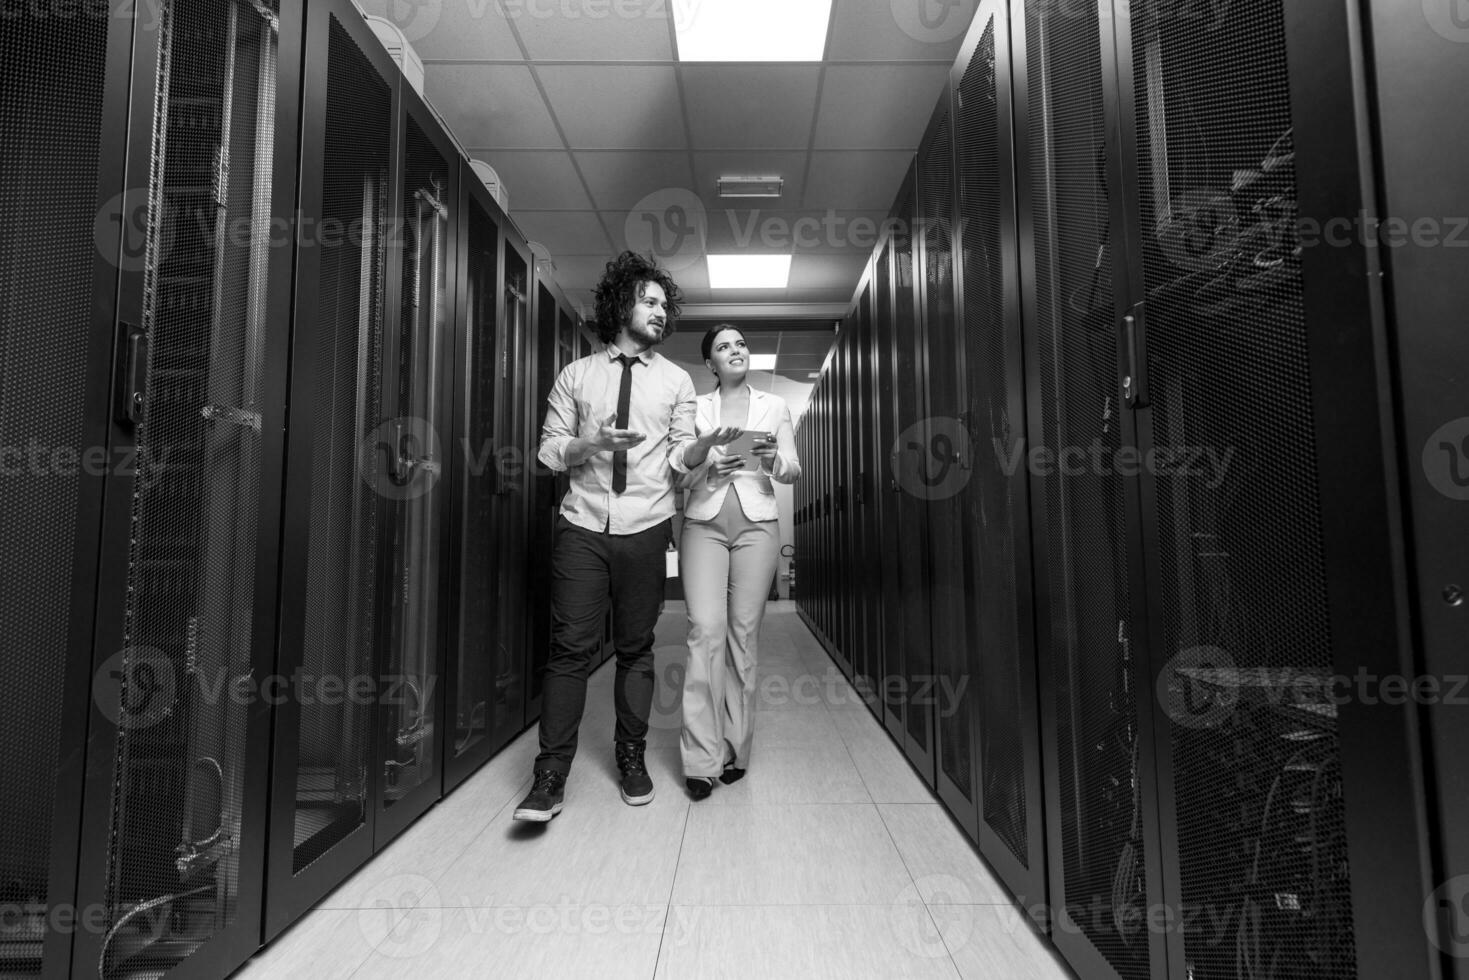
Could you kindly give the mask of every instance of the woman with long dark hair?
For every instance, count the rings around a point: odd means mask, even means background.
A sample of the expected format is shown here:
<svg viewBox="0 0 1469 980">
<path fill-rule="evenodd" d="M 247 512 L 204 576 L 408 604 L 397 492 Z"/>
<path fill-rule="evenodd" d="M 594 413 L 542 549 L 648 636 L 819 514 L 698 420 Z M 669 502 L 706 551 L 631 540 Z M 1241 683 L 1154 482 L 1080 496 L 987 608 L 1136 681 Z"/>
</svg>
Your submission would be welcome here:
<svg viewBox="0 0 1469 980">
<path fill-rule="evenodd" d="M 686 443 L 673 467 L 688 473 L 682 484 L 690 489 L 680 544 L 680 565 L 688 613 L 688 662 L 683 694 L 682 762 L 688 790 L 696 801 L 710 795 L 717 777 L 727 785 L 742 777 L 749 763 L 753 739 L 758 636 L 780 552 L 779 517 L 772 482 L 794 483 L 801 475 L 789 409 L 781 397 L 756 390 L 747 383 L 750 356 L 744 333 L 730 324 L 720 324 L 705 334 L 700 352 L 720 383 L 713 392 L 698 398 L 694 429 L 699 436 L 730 428 L 762 434 L 746 452 L 739 452 L 728 442 L 705 449 L 703 440 Z"/>
</svg>

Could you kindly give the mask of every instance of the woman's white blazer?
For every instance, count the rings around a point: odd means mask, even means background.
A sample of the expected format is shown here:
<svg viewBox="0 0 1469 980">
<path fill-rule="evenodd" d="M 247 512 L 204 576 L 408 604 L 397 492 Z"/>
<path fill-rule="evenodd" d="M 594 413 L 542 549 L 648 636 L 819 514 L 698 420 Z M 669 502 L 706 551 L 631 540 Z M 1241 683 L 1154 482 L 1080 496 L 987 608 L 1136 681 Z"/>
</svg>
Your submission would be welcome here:
<svg viewBox="0 0 1469 980">
<path fill-rule="evenodd" d="M 741 429 L 774 432 L 777 437 L 777 453 L 769 473 L 762 468 L 754 471 L 740 470 L 722 479 L 713 478 L 710 467 L 723 456 L 720 446 L 711 450 L 704 464 L 691 470 L 681 484 L 692 490 L 684 512 L 687 519 L 710 520 L 718 515 L 731 488 L 735 491 L 746 516 L 754 522 L 778 520 L 778 511 L 771 480 L 791 484 L 800 478 L 801 470 L 795 446 L 792 422 L 788 406 L 779 396 L 751 388 L 747 419 Z M 695 423 L 696 435 L 701 435 L 720 425 L 722 407 L 720 395 L 718 388 L 712 393 L 698 397 Z"/>
</svg>

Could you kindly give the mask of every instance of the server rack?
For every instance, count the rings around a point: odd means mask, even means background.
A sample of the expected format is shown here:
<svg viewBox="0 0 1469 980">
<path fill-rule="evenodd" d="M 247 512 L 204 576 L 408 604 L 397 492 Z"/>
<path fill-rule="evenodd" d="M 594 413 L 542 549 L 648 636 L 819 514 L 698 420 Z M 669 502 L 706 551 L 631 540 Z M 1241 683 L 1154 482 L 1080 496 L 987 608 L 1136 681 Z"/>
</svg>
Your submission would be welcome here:
<svg viewBox="0 0 1469 980">
<path fill-rule="evenodd" d="M 383 448 L 396 452 L 399 434 L 385 410 L 384 359 L 399 287 L 390 274 L 388 231 L 399 223 L 393 161 L 401 110 L 401 75 L 355 8 L 344 0 L 320 0 L 307 7 L 298 236 L 311 229 L 356 228 L 358 234 L 332 236 L 300 250 L 295 282 L 294 322 L 313 325 L 309 341 L 293 344 L 285 511 L 280 580 L 281 621 L 275 674 L 290 681 L 275 710 L 268 884 L 264 936 L 268 942 L 367 859 L 373 851 L 378 794 L 375 733 L 380 730 L 375 696 L 298 697 L 295 686 L 332 676 L 375 690 L 385 633 L 382 570 L 393 483 Z"/>
<path fill-rule="evenodd" d="M 903 490 L 890 454 L 897 441 L 896 412 L 896 342 L 894 308 L 895 299 L 893 239 L 879 244 L 874 270 L 876 291 L 873 342 L 871 350 L 875 386 L 870 397 L 877 420 L 871 431 L 876 441 L 874 451 L 875 500 L 879 533 L 883 633 L 881 643 L 879 683 L 874 710 L 889 732 L 902 732 L 901 704 L 886 695 L 888 679 L 899 676 L 902 649 L 908 638 L 902 602 L 891 601 L 901 594 L 901 550 L 909 545 L 900 532 L 899 495 Z"/>
<path fill-rule="evenodd" d="M 910 678 L 909 694 L 923 705 L 934 762 L 930 783 L 971 838 L 978 836 L 976 794 L 973 766 L 972 699 L 968 683 L 971 638 L 968 621 L 973 579 L 965 525 L 964 503 L 974 464 L 965 434 L 966 367 L 956 307 L 954 122 L 951 89 L 944 90 L 919 149 L 917 161 L 918 220 L 913 236 L 918 253 L 919 323 L 917 370 L 926 381 L 921 401 L 923 416 L 907 443 L 916 460 L 915 481 L 903 489 L 921 501 L 929 532 L 928 564 L 925 577 L 931 654 L 928 666 Z M 958 692 L 953 704 L 933 694 L 945 691 Z"/>
<path fill-rule="evenodd" d="M 442 796 L 446 738 L 443 678 L 445 674 L 450 603 L 440 599 L 451 574 L 447 559 L 448 499 L 452 491 L 444 437 L 452 434 L 452 354 L 457 292 L 461 158 L 454 143 L 425 102 L 410 86 L 401 86 L 394 165 L 399 235 L 389 254 L 388 279 L 398 286 L 396 323 L 390 318 L 384 358 L 385 416 L 391 418 L 388 442 L 372 446 L 374 474 L 380 453 L 387 481 L 382 490 L 390 502 L 382 588 L 387 618 L 379 678 L 383 693 L 378 721 L 378 816 L 374 823 L 374 850 L 381 849 Z"/>
<path fill-rule="evenodd" d="M 100 559 L 92 666 L 93 709 L 87 721 L 87 780 L 76 909 L 71 975 L 112 977 L 173 970 L 179 975 L 205 975 L 233 968 L 255 949 L 264 873 L 266 768 L 269 714 L 238 682 L 267 672 L 276 612 L 273 590 L 280 487 L 283 370 L 289 337 L 269 291 L 290 280 L 291 248 L 274 248 L 266 231 L 290 212 L 294 195 L 295 101 L 301 22 L 269 3 L 164 4 L 151 19 L 118 16 L 131 37 L 131 92 L 125 84 L 127 148 L 118 154 L 135 194 L 123 196 L 127 240 L 97 238 L 98 249 L 118 263 L 116 321 L 97 333 L 112 340 L 112 394 L 97 401 L 92 415 L 109 423 L 103 446 L 131 461 L 107 474 L 101 509 Z"/>
<path fill-rule="evenodd" d="M 18 410 L 0 419 L 0 441 L 5 445 L 108 446 L 112 424 L 109 399 L 116 335 L 117 254 L 123 251 L 122 216 L 144 209 L 136 193 L 124 197 L 130 69 L 135 25 L 125 17 L 102 20 L 7 18 L 0 30 L 9 57 L 3 69 L 8 97 L 0 107 L 7 132 L 27 135 L 0 141 L 4 165 L 4 247 L 0 249 L 0 336 L 7 368 L 0 382 L 0 398 Z M 1 726 L 12 748 L 0 765 L 10 791 L 0 809 L 6 847 L 3 858 L 4 901 L 17 910 L 0 933 L 0 969 L 21 976 L 66 976 L 70 967 L 72 935 L 47 923 L 46 908 L 74 906 L 94 648 L 92 631 L 97 595 L 97 560 L 105 477 L 82 469 L 47 482 L 16 473 L 8 455 L 0 506 L 6 528 L 25 529 L 12 544 L 16 558 L 0 570 L 5 619 L 11 626 L 3 647 L 7 663 L 21 664 Z M 93 245 L 93 221 L 110 204 L 120 224 Z M 66 109 L 65 124 L 46 129 L 58 103 Z M 22 198 L 49 200 L 48 210 L 25 205 Z M 45 189 L 25 178 L 43 173 L 50 177 Z M 48 81 L 45 87 L 20 84 L 37 76 Z M 30 432 L 16 423 L 32 421 Z"/>
<path fill-rule="evenodd" d="M 500 383 L 503 241 L 508 232 L 508 219 L 466 161 L 460 165 L 465 217 L 459 226 L 462 275 L 458 279 L 456 331 L 455 424 L 453 428 L 454 502 L 452 565 L 458 571 L 450 667 L 446 674 L 446 696 L 455 716 L 454 741 L 446 753 L 445 792 L 453 790 L 523 729 L 527 688 L 523 658 L 499 644 L 499 551 L 485 546 L 505 523 L 499 473 L 514 459 L 496 439 Z"/>
<path fill-rule="evenodd" d="M 1429 217 L 1439 234 L 1415 248 L 1387 247 L 1367 256 L 1367 268 L 1383 273 L 1386 282 L 1381 311 L 1397 329 L 1377 338 L 1379 358 L 1385 346 L 1400 386 L 1396 401 L 1398 486 L 1387 489 L 1389 503 L 1399 494 L 1410 509 L 1404 532 L 1408 544 L 1405 607 L 1415 615 L 1390 635 L 1379 626 L 1381 642 L 1422 651 L 1415 670 L 1444 681 L 1443 691 L 1463 684 L 1465 621 L 1465 541 L 1469 541 L 1469 485 L 1463 395 L 1468 358 L 1461 312 L 1469 301 L 1462 272 L 1469 198 L 1462 170 L 1469 137 L 1462 113 L 1442 111 L 1442 93 L 1462 90 L 1465 83 L 1464 22 L 1447 7 L 1425 7 L 1425 17 L 1405 17 L 1384 5 L 1345 26 L 1351 41 L 1371 37 L 1372 60 L 1353 60 L 1353 79 L 1376 96 L 1377 153 L 1362 174 L 1376 191 L 1377 218 L 1407 223 Z M 1442 958 L 1443 977 L 1469 978 L 1469 924 L 1463 897 L 1469 880 L 1469 840 L 1466 836 L 1469 790 L 1456 759 L 1467 735 L 1463 699 L 1445 697 L 1427 709 L 1423 721 L 1428 769 L 1431 773 L 1430 820 L 1436 834 L 1432 890 L 1425 899 L 1407 890 L 1393 899 L 1410 908 L 1416 900 Z M 1425 819 L 1420 811 L 1407 809 L 1416 787 L 1393 772 L 1394 782 L 1381 788 L 1374 818 L 1401 834 Z M 1373 732 L 1364 732 L 1358 746 L 1366 765 L 1385 767 L 1393 760 L 1371 758 Z M 1344 155 L 1362 135 L 1338 129 L 1319 138 L 1335 137 Z M 1358 867 L 1371 867 L 1391 856 L 1370 852 L 1358 859 Z"/>
<path fill-rule="evenodd" d="M 833 348 L 833 373 L 830 393 L 832 442 L 834 466 L 833 519 L 840 532 L 834 536 L 833 567 L 836 574 L 835 621 L 832 636 L 834 646 L 833 655 L 845 675 L 852 676 L 859 657 L 857 631 L 861 613 L 856 606 L 853 586 L 854 566 L 851 501 L 853 480 L 852 441 L 852 406 L 848 388 L 851 339 L 855 315 L 850 313 L 844 321 Z"/>
<path fill-rule="evenodd" d="M 6 100 L 4 279 L 4 446 L 24 447 L 23 466 L 6 466 L 5 521 L 20 549 L 5 591 L 11 634 L 27 644 L 11 660 L 37 666 L 16 676 L 6 713 L 13 790 L 4 809 L 6 922 L 0 932 L 0 971 L 12 976 L 116 975 L 178 966 L 181 973 L 229 970 L 248 954 L 260 901 L 264 724 L 260 712 L 206 684 L 263 666 L 250 641 L 272 630 L 270 543 L 277 514 L 280 444 L 269 380 L 288 339 L 269 314 L 268 284 L 289 271 L 289 253 L 231 231 L 261 228 L 290 210 L 293 170 L 271 179 L 293 152 L 298 22 L 281 22 L 272 7 L 217 3 L 179 9 L 167 3 L 146 20 L 117 5 L 68 18 L 17 10 L 0 29 L 14 98 Z"/>
<path fill-rule="evenodd" d="M 1026 425 L 1018 259 L 1016 253 L 1015 190 L 1009 13 L 1003 2 L 981 4 L 951 74 L 950 92 L 954 127 L 956 312 L 964 370 L 961 433 L 969 439 L 968 480 L 960 496 L 974 602 L 970 603 L 974 697 L 974 768 L 980 850 L 1023 905 L 1046 895 L 1041 763 L 1033 621 L 1029 479 L 1025 467 L 1012 465 L 1017 444 L 1022 451 Z"/>
<path fill-rule="evenodd" d="M 1454 973 L 1462 946 L 1461 782 L 1446 764 L 1459 725 L 1448 706 L 1306 696 L 1345 676 L 1445 679 L 1463 597 L 1458 557 L 1459 521 L 1469 432 L 1447 399 L 1462 387 L 1463 345 L 1446 326 L 1463 299 L 1449 249 L 1303 241 L 1303 230 L 1346 217 L 1398 214 L 1399 226 L 1467 207 L 1450 161 L 1464 150 L 1460 120 L 1443 120 L 1431 153 L 1409 129 L 1438 120 L 1423 64 L 1462 73 L 1452 17 L 1395 18 L 1378 5 L 1262 4 L 1227 9 L 1164 5 L 982 3 L 894 213 L 907 219 L 875 251 L 878 282 L 860 285 L 846 333 L 859 335 L 870 305 L 879 432 L 889 416 L 894 520 L 881 519 L 886 622 L 887 670 L 912 679 L 920 670 L 979 681 L 973 730 L 893 698 L 882 710 L 892 732 L 959 820 L 977 824 L 980 849 L 1021 901 L 1048 900 L 1038 918 L 1082 975 L 1104 977 L 1364 976 Z M 823 556 L 859 535 L 840 502 L 847 460 L 864 368 L 840 339 L 812 399 L 813 489 L 834 488 L 837 521 L 818 520 L 802 543 Z M 913 508 L 949 447 L 933 439 L 951 415 L 971 459 L 954 505 Z M 804 605 L 828 646 L 843 646 L 844 605 L 859 600 L 838 572 Z M 1180 468 L 1213 449 L 1220 473 Z M 1419 727 L 1438 781 L 1427 797 Z M 957 629 L 949 589 L 971 600 Z M 964 636 L 965 657 L 945 659 L 953 636 Z M 970 787 L 953 770 L 972 751 Z M 932 645 L 912 649 L 933 614 Z"/>
</svg>

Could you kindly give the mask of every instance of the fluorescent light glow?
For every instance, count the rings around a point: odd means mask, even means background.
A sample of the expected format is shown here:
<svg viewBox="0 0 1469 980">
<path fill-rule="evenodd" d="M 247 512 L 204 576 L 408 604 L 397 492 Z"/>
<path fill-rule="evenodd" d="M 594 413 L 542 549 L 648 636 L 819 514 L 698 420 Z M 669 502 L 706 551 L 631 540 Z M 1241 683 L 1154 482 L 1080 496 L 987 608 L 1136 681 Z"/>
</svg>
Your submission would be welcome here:
<svg viewBox="0 0 1469 980">
<path fill-rule="evenodd" d="M 750 289 L 754 288 L 783 289 L 788 286 L 791 261 L 791 255 L 708 255 L 707 259 L 710 289 Z"/>
<path fill-rule="evenodd" d="M 777 361 L 777 355 L 771 354 L 751 354 L 749 360 L 749 369 L 757 371 L 774 371 Z"/>
<path fill-rule="evenodd" d="M 832 0 L 672 0 L 680 62 L 820 62 L 824 57 Z"/>
<path fill-rule="evenodd" d="M 806 376 L 810 379 L 816 379 L 820 377 L 820 372 L 811 372 Z"/>
</svg>

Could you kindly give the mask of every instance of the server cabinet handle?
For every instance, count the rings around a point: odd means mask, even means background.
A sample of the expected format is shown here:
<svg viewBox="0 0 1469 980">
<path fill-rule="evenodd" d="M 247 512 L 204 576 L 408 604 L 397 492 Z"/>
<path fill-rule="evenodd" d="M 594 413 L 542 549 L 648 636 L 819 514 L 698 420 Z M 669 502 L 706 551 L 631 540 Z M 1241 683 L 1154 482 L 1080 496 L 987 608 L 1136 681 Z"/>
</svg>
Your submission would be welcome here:
<svg viewBox="0 0 1469 980">
<path fill-rule="evenodd" d="M 1127 405 L 1132 408 L 1143 408 L 1149 406 L 1146 369 L 1145 332 L 1145 313 L 1143 304 L 1139 303 L 1124 319 L 1124 341 L 1127 363 L 1127 372 L 1123 379 L 1123 394 Z"/>
<path fill-rule="evenodd" d="M 149 343 L 147 332 L 135 323 L 119 322 L 118 371 L 116 417 L 117 421 L 134 426 L 141 424 L 146 406 L 146 377 L 149 355 Z"/>
</svg>

